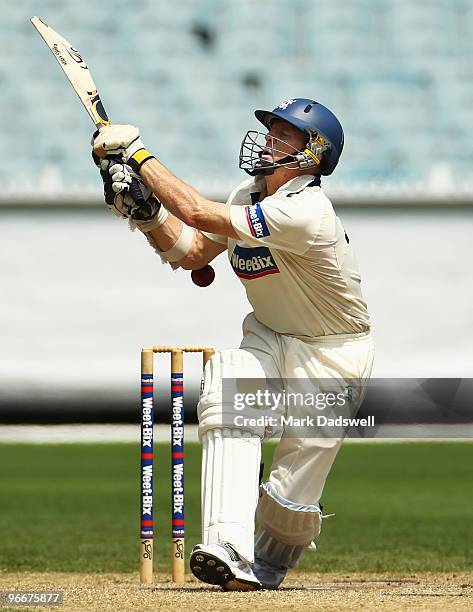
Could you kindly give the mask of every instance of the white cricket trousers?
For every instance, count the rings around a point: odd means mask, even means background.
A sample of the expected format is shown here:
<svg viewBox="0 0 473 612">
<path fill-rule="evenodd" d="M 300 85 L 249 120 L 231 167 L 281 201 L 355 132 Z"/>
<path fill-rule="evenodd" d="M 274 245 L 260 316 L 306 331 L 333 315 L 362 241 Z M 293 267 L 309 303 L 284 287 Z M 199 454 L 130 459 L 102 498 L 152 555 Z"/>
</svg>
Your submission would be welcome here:
<svg viewBox="0 0 473 612">
<path fill-rule="evenodd" d="M 349 380 L 360 403 L 371 374 L 374 352 L 371 333 L 335 335 L 315 338 L 309 342 L 293 337 L 276 333 L 260 323 L 251 312 L 245 319 L 243 325 L 243 338 L 240 348 L 216 353 L 207 364 L 204 375 L 203 390 L 198 408 L 199 434 L 204 446 L 202 495 L 204 543 L 215 543 L 224 539 L 233 543 L 242 555 L 252 562 L 253 553 L 254 511 L 257 503 L 260 526 L 280 542 L 297 545 L 307 545 L 320 533 L 321 515 L 319 504 L 325 482 L 342 442 L 341 438 L 325 437 L 289 437 L 283 432 L 274 454 L 268 481 L 262 485 L 258 501 L 258 465 L 249 465 L 260 461 L 259 443 L 264 436 L 264 429 L 257 428 L 253 431 L 237 432 L 228 429 L 228 422 L 234 415 L 234 407 L 224 405 L 222 398 L 222 378 L 280 378 L 284 380 L 299 378 L 327 380 Z M 242 435 L 250 438 L 241 441 Z"/>
</svg>

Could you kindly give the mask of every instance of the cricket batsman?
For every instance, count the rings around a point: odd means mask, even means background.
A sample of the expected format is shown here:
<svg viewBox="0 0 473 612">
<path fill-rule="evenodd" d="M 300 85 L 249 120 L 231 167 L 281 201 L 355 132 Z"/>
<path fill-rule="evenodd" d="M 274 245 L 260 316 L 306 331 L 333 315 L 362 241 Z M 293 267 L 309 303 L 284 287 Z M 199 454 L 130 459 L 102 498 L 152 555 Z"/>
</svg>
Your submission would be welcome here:
<svg viewBox="0 0 473 612">
<path fill-rule="evenodd" d="M 199 435 L 202 445 L 202 543 L 194 547 L 190 561 L 192 572 L 201 581 L 222 586 L 226 590 L 278 589 L 288 569 L 296 566 L 304 551 L 319 536 L 322 522 L 321 496 L 327 477 L 343 440 L 340 436 L 288 435 L 283 431 L 275 452 L 268 481 L 260 485 L 259 478 L 262 440 L 271 434 L 264 424 L 236 426 L 234 407 L 222 391 L 222 379 L 301 379 L 341 381 L 350 380 L 351 389 L 359 404 L 371 373 L 374 353 L 368 310 L 360 289 L 360 278 L 351 243 L 322 188 L 321 178 L 334 172 L 343 149 L 344 135 L 340 122 L 330 110 L 312 99 L 291 98 L 270 111 L 258 109 L 255 113 L 265 132 L 247 131 L 240 148 L 240 167 L 251 176 L 232 191 L 226 203 L 211 201 L 169 171 L 144 146 L 137 128 L 127 124 L 102 127 L 93 137 L 94 156 L 104 179 L 106 204 L 141 230 L 162 260 L 187 270 L 200 270 L 220 254 L 227 250 L 231 267 L 244 286 L 253 310 L 243 321 L 243 336 L 240 347 L 215 353 L 206 366 L 198 409 Z M 128 192 L 132 180 L 139 180 L 147 207 L 146 214 L 136 208 Z M 260 526 L 255 535 L 255 512 Z"/>
</svg>

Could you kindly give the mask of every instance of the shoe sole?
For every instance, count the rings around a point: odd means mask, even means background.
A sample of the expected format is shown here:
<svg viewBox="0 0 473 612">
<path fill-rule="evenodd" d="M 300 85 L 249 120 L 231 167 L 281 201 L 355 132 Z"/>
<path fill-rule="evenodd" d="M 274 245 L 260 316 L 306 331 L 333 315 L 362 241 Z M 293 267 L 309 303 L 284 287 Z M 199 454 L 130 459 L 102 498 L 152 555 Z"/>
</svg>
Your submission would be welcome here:
<svg viewBox="0 0 473 612">
<path fill-rule="evenodd" d="M 243 580 L 235 577 L 235 575 L 228 564 L 217 557 L 207 552 L 201 551 L 195 551 L 190 558 L 190 567 L 192 572 L 196 578 L 206 583 L 220 586 L 226 590 L 250 591 L 259 590 L 261 587 L 253 582 Z"/>
</svg>

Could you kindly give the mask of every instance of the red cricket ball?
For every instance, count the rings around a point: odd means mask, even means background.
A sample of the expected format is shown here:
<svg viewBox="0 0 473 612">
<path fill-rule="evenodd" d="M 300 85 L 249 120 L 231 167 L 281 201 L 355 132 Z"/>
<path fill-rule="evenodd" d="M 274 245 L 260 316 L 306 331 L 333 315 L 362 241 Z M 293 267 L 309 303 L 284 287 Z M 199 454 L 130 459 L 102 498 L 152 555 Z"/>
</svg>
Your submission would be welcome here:
<svg viewBox="0 0 473 612">
<path fill-rule="evenodd" d="M 215 277 L 215 272 L 213 268 L 209 265 L 205 266 L 205 267 L 198 270 L 193 270 L 191 273 L 191 277 L 194 284 L 200 287 L 206 287 L 210 285 L 214 281 Z"/>
</svg>

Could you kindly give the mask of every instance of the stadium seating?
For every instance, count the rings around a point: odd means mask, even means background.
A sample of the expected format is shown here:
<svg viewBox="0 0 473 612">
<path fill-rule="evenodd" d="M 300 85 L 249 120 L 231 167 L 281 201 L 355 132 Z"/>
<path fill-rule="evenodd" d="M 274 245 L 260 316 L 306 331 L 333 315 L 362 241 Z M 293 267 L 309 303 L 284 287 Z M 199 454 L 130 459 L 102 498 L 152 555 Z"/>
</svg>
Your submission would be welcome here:
<svg viewBox="0 0 473 612">
<path fill-rule="evenodd" d="M 355 182 L 377 182 L 419 184 L 427 180 L 439 163 L 451 173 L 452 182 L 471 177 L 473 155 L 471 111 L 473 99 L 473 3 L 469 0 L 349 0 L 183 0 L 171 3 L 164 0 L 143 0 L 138 7 L 124 0 L 105 3 L 82 0 L 79 6 L 58 0 L 41 2 L 41 17 L 73 43 L 87 58 L 107 109 L 113 120 L 139 124 L 146 142 L 178 174 L 203 186 L 216 178 L 229 187 L 240 175 L 237 165 L 239 143 L 246 130 L 257 127 L 252 110 L 274 106 L 284 99 L 296 96 L 314 97 L 332 108 L 341 117 L 346 133 L 346 149 L 336 177 L 344 188 Z M 19 191 L 36 182 L 53 169 L 61 189 L 77 183 L 92 188 L 98 181 L 89 159 L 88 140 L 93 128 L 46 48 L 29 23 L 29 17 L 40 8 L 35 0 L 9 4 L 8 13 L 0 24 L 0 117 L 9 152 L 22 159 L 14 168 L 3 163 L 0 170 L 1 179 Z"/>
</svg>

